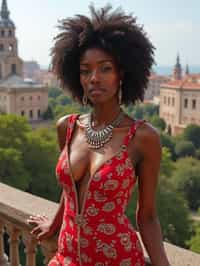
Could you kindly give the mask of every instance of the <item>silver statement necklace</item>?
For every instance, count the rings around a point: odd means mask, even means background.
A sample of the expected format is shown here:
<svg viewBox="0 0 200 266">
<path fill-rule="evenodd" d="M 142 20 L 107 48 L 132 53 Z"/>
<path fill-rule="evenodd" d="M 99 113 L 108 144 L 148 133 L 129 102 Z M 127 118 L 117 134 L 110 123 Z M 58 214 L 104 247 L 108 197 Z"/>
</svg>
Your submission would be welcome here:
<svg viewBox="0 0 200 266">
<path fill-rule="evenodd" d="M 89 114 L 89 118 L 88 122 L 86 126 L 85 135 L 86 135 L 87 143 L 89 144 L 90 148 L 97 149 L 98 149 L 104 146 L 104 144 L 108 142 L 112 137 L 112 132 L 113 128 L 117 127 L 123 119 L 124 115 L 123 111 L 121 110 L 115 119 L 108 125 L 102 129 L 98 130 L 94 130 L 92 126 L 92 113 Z"/>
</svg>

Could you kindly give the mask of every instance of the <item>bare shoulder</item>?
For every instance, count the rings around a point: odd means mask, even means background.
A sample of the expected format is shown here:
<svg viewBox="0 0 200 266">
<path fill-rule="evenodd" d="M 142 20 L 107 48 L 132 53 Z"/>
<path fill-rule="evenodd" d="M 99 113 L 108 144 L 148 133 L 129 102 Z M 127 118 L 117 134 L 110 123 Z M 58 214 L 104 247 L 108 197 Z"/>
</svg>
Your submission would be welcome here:
<svg viewBox="0 0 200 266">
<path fill-rule="evenodd" d="M 71 115 L 66 115 L 62 117 L 57 120 L 56 125 L 57 130 L 59 130 L 59 131 L 65 128 L 66 130 L 67 124 L 67 120 L 70 116 Z"/>
<path fill-rule="evenodd" d="M 136 131 L 134 140 L 139 148 L 141 153 L 147 153 L 152 152 L 152 148 L 155 152 L 156 148 L 159 151 L 161 148 L 160 135 L 158 130 L 148 122 L 146 120 L 144 123 L 139 126 L 138 127 Z"/>
</svg>

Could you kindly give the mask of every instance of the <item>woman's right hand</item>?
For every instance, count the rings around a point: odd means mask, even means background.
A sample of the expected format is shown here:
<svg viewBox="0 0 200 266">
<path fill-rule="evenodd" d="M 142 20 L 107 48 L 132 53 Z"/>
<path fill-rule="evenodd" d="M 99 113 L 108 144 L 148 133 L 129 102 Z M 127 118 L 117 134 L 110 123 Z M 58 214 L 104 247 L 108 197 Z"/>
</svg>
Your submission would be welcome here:
<svg viewBox="0 0 200 266">
<path fill-rule="evenodd" d="M 52 221 L 50 221 L 48 217 L 44 215 L 37 215 L 33 216 L 30 216 L 28 220 L 27 218 L 27 223 L 34 226 L 30 233 L 36 237 L 36 238 L 39 242 L 52 236 L 53 236 L 54 232 L 51 227 Z"/>
</svg>

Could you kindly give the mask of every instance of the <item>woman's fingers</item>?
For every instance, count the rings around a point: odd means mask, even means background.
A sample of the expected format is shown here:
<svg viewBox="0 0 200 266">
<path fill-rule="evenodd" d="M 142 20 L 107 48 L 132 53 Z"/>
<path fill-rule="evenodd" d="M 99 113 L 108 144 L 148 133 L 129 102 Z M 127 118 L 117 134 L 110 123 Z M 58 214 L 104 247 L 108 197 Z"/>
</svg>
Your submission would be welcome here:
<svg viewBox="0 0 200 266">
<path fill-rule="evenodd" d="M 36 235 L 40 233 L 41 231 L 41 229 L 39 225 L 35 227 L 34 227 L 30 233 Z"/>
<path fill-rule="evenodd" d="M 30 224 L 37 224 L 42 221 L 46 221 L 47 220 L 47 216 L 43 215 L 42 215 L 36 214 L 38 215 L 31 216 L 27 219 L 27 223 Z"/>
</svg>

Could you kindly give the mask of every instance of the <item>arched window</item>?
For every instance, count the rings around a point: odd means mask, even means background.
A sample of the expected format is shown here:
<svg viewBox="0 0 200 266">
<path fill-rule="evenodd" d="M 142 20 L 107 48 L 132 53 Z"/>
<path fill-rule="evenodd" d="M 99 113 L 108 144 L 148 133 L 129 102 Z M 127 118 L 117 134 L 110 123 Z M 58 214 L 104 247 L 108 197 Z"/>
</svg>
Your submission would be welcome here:
<svg viewBox="0 0 200 266">
<path fill-rule="evenodd" d="M 8 33 L 9 35 L 10 38 L 12 35 L 12 31 L 10 29 Z"/>
<path fill-rule="evenodd" d="M 21 112 L 21 116 L 24 116 L 25 115 L 25 111 L 23 109 Z"/>
</svg>

